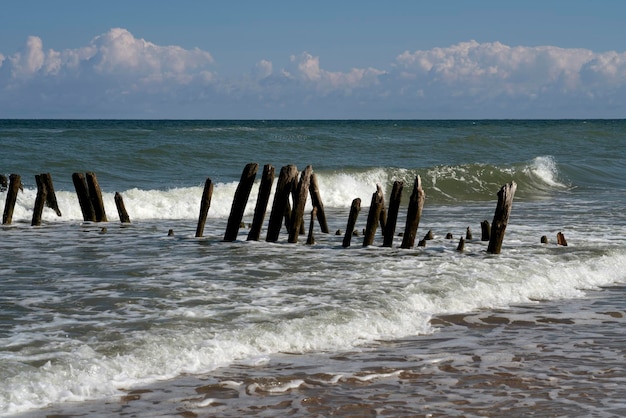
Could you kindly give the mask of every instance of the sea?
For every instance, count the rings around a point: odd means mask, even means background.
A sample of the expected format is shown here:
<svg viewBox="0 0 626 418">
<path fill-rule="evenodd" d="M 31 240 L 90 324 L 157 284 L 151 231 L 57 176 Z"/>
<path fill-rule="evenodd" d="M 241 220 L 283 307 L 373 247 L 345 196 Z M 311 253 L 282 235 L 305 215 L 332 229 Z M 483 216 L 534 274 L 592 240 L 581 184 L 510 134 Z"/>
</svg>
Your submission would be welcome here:
<svg viewBox="0 0 626 418">
<path fill-rule="evenodd" d="M 11 222 L 0 226 L 0 415 L 18 417 L 181 416 L 186 417 L 369 416 L 583 416 L 612 417 L 626 414 L 626 120 L 209 120 L 0 120 L 0 175 L 20 174 L 21 184 Z M 308 197 L 304 214 L 305 235 L 290 243 L 284 227 L 276 242 L 266 242 L 267 225 L 280 169 L 292 163 L 301 173 L 309 164 L 315 174 L 330 231 L 325 234 L 314 219 L 311 243 L 307 243 L 312 205 Z M 404 182 L 393 246 L 384 248 L 379 226 L 372 245 L 362 245 L 372 196 L 380 185 L 388 206 L 394 181 Z M 500 188 L 512 181 L 517 185 L 500 254 L 489 254 L 481 233 L 481 221 L 493 222 Z M 71 176 L 88 171 L 96 174 L 108 221 L 84 221 Z M 250 163 L 260 164 L 235 241 L 223 240 L 243 168 Z M 262 169 L 269 163 L 276 174 L 259 241 L 246 240 L 257 199 Z M 418 175 L 426 196 L 414 247 L 401 248 L 411 190 Z M 60 214 L 44 207 L 41 225 L 31 227 L 37 190 L 35 174 L 51 174 Z M 204 185 L 209 178 L 214 186 L 203 237 L 195 237 Z M 361 209 L 349 247 L 342 246 L 352 201 L 361 198 Z M 113 196 L 121 195 L 131 223 L 121 223 Z M 0 191 L 0 210 L 6 209 L 7 190 Z M 568 245 L 557 244 L 557 234 L 562 233 Z M 434 238 L 417 244 L 430 231 Z"/>
</svg>

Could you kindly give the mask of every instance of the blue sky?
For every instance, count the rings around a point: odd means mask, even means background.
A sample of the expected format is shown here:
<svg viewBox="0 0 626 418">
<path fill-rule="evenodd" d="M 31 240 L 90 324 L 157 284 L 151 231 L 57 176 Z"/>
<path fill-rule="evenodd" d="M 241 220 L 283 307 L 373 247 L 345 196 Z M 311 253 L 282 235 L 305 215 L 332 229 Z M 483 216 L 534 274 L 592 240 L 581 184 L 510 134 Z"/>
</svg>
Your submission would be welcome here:
<svg viewBox="0 0 626 418">
<path fill-rule="evenodd" d="M 0 118 L 107 118 L 300 119 L 351 118 L 415 119 L 480 118 L 626 118 L 626 31 L 623 27 L 626 5 L 622 0 L 586 1 L 363 1 L 155 1 L 133 0 L 100 2 L 67 0 L 58 2 L 23 0 L 2 6 L 0 17 Z"/>
</svg>

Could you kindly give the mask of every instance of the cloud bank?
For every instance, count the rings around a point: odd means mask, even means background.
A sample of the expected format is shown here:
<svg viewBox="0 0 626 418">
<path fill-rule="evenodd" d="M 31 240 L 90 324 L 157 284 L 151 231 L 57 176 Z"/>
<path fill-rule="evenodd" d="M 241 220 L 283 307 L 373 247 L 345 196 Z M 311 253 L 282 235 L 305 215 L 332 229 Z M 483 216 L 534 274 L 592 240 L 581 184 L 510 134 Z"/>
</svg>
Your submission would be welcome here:
<svg viewBox="0 0 626 418">
<path fill-rule="evenodd" d="M 262 60 L 238 75 L 220 75 L 212 54 L 203 50 L 159 45 L 134 37 L 127 29 L 115 28 L 94 38 L 84 47 L 59 51 L 45 48 L 41 38 L 30 36 L 21 51 L 6 55 L 0 51 L 0 118 L 229 118 L 532 118 L 626 118 L 626 53 L 613 51 L 597 53 L 586 49 L 565 49 L 552 46 L 528 47 L 470 41 L 442 48 L 403 52 L 390 58 L 387 68 L 351 68 L 344 71 L 328 71 L 323 67 L 321 58 L 306 52 L 285 57 L 284 64 Z"/>
</svg>

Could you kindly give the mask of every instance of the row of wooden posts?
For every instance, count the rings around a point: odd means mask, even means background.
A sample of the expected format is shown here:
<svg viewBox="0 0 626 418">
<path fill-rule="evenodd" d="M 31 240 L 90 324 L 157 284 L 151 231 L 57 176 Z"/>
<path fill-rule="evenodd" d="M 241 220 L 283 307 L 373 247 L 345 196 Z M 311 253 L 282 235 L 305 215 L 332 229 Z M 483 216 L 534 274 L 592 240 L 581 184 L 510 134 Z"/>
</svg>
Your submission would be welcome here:
<svg viewBox="0 0 626 418">
<path fill-rule="evenodd" d="M 326 217 L 316 177 L 310 164 L 300 174 L 294 164 L 281 167 L 268 223 L 266 242 L 277 242 L 284 221 L 288 234 L 288 242 L 297 244 L 299 235 L 304 234 L 304 210 L 309 194 L 313 205 L 307 244 L 314 244 L 314 226 L 316 218 L 323 233 L 329 233 Z M 392 247 L 404 184 L 400 181 L 395 181 L 391 192 L 389 205 L 386 209 L 382 189 L 379 184 L 372 196 L 363 241 L 365 247 L 373 244 L 377 228 L 381 227 L 384 247 Z M 503 185 L 498 194 L 498 201 L 492 223 L 485 221 L 481 222 L 482 240 L 489 241 L 487 253 L 500 254 L 516 188 L 516 182 Z M 101 191 L 94 172 L 74 173 L 72 177 L 84 220 L 96 222 L 107 222 Z M 258 163 L 250 163 L 245 166 L 235 193 L 223 241 L 236 241 L 246 206 L 259 167 Z M 406 223 L 402 237 L 401 248 L 407 249 L 414 247 L 425 198 L 420 177 L 416 176 L 411 192 L 407 210 Z M 253 219 L 246 240 L 259 240 L 275 175 L 274 166 L 267 164 L 263 169 Z M 35 175 L 38 190 L 33 213 L 32 226 L 41 225 L 41 217 L 44 206 L 50 207 L 60 216 L 50 173 Z M 8 182 L 2 177 L 0 186 L 8 191 L 2 223 L 10 225 L 18 191 L 22 188 L 20 175 L 11 174 Z M 213 192 L 213 182 L 207 177 L 200 205 L 200 212 L 195 236 L 202 238 Z M 350 247 L 361 205 L 361 198 L 355 198 L 352 202 L 342 247 Z M 116 192 L 115 201 L 121 223 L 130 223 L 121 194 Z M 461 237 L 457 249 L 463 251 L 465 239 Z M 424 240 L 419 241 L 418 246 L 423 246 L 428 238 L 428 233 Z M 472 235 L 468 227 L 466 239 Z M 290 197 L 293 204 L 291 208 Z"/>
</svg>

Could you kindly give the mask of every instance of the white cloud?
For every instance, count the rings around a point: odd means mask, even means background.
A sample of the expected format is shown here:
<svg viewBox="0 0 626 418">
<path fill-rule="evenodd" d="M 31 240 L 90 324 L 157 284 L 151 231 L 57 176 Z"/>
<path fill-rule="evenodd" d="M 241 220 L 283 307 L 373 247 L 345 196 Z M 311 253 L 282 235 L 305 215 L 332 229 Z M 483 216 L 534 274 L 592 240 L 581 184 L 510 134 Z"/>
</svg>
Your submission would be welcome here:
<svg viewBox="0 0 626 418">
<path fill-rule="evenodd" d="M 75 115 L 90 117 L 258 117 L 262 118 L 305 117 L 461 118 L 467 117 L 623 117 L 626 113 L 626 53 L 614 51 L 599 53 L 584 49 L 568 49 L 550 46 L 530 47 L 468 41 L 442 48 L 403 52 L 395 57 L 386 68 L 353 68 L 333 72 L 322 65 L 322 58 L 306 52 L 285 57 L 286 61 L 280 65 L 267 60 L 257 62 L 251 72 L 222 76 L 214 71 L 215 63 L 211 53 L 196 48 L 186 49 L 179 46 L 162 46 L 136 37 L 126 29 L 115 28 L 98 36 L 81 48 L 58 51 L 46 50 L 40 37 L 29 37 L 22 51 L 6 56 L 0 54 L 0 113 L 10 117 L 71 117 Z"/>
</svg>

